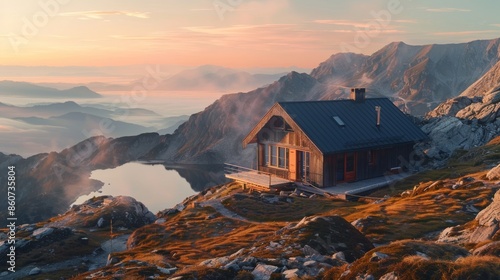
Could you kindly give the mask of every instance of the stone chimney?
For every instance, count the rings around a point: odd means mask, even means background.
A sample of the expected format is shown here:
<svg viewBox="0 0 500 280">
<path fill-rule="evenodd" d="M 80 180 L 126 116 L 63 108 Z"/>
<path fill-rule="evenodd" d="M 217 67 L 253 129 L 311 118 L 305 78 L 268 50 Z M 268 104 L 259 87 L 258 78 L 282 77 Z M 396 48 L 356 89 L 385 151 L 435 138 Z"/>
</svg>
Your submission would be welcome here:
<svg viewBox="0 0 500 280">
<path fill-rule="evenodd" d="M 365 88 L 352 88 L 351 90 L 350 99 L 357 103 L 363 103 L 365 100 Z"/>
</svg>

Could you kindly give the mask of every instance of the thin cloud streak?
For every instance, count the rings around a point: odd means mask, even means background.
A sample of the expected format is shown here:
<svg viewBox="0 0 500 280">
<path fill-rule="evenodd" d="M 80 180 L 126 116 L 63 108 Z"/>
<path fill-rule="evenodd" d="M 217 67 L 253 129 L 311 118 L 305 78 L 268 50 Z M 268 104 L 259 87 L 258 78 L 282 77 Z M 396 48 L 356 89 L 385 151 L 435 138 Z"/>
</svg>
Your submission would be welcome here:
<svg viewBox="0 0 500 280">
<path fill-rule="evenodd" d="M 457 8 L 448 7 L 446 8 L 430 8 L 424 9 L 428 12 L 439 13 L 444 13 L 461 12 L 469 12 L 473 11 L 469 9 L 465 9 Z"/>
<path fill-rule="evenodd" d="M 474 31 L 467 31 L 449 32 L 438 32 L 432 33 L 432 35 L 441 36 L 453 36 L 468 35 L 479 34 L 494 33 L 498 33 L 498 30 L 476 30 Z"/>
<path fill-rule="evenodd" d="M 145 19 L 149 18 L 149 12 L 122 11 L 79 11 L 77 12 L 70 12 L 62 13 L 58 14 L 61 16 L 72 17 L 78 17 L 81 19 L 104 19 L 104 17 L 115 16 L 124 16 L 138 18 Z"/>
<path fill-rule="evenodd" d="M 355 21 L 345 20 L 339 20 L 326 19 L 322 20 L 315 20 L 312 22 L 319 24 L 333 25 L 344 26 L 348 26 L 360 28 L 364 28 L 369 27 L 369 24 Z"/>
</svg>

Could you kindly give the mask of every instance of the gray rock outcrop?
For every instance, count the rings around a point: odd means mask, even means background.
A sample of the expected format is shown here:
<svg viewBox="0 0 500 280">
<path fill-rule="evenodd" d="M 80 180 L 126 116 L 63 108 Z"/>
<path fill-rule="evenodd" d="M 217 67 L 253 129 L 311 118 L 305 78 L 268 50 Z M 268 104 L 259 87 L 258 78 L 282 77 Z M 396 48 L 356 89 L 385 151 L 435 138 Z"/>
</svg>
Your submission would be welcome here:
<svg viewBox="0 0 500 280">
<path fill-rule="evenodd" d="M 492 203 L 487 207 L 478 213 L 475 219 L 478 225 L 471 228 L 461 229 L 464 227 L 458 226 L 447 228 L 440 233 L 438 240 L 440 242 L 447 242 L 460 244 L 471 243 L 481 243 L 492 239 L 498 232 L 500 225 L 500 190 L 497 190 L 494 196 Z"/>
<path fill-rule="evenodd" d="M 489 180 L 496 180 L 500 179 L 500 164 L 490 170 L 486 175 L 486 178 Z"/>
<path fill-rule="evenodd" d="M 127 228 L 137 228 L 152 223 L 156 220 L 156 216 L 142 203 L 131 197 L 123 196 L 101 196 L 89 200 L 80 205 L 75 205 L 63 215 L 49 224 L 48 226 L 63 227 L 72 227 L 76 226 L 91 227 L 108 227 L 112 220 L 114 225 L 118 225 Z"/>
<path fill-rule="evenodd" d="M 430 141 L 426 143 L 417 145 L 416 149 L 421 151 L 429 158 L 434 160 L 439 165 L 451 156 L 456 149 L 463 149 L 467 150 L 474 147 L 481 146 L 492 140 L 495 136 L 500 135 L 500 92 L 497 88 L 486 94 L 482 97 L 477 96 L 473 97 L 461 96 L 448 100 L 437 107 L 426 115 L 427 123 L 420 128 L 429 136 Z"/>
</svg>

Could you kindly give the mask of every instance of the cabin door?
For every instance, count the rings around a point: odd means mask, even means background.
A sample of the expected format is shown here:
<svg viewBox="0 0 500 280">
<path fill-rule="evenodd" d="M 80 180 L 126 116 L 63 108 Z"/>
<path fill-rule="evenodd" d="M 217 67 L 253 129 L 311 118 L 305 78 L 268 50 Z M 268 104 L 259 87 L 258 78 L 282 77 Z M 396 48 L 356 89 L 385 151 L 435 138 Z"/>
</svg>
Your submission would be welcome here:
<svg viewBox="0 0 500 280">
<path fill-rule="evenodd" d="M 345 159 L 344 166 L 345 166 L 344 170 L 345 172 L 344 177 L 346 182 L 351 182 L 356 180 L 356 153 L 346 153 L 345 155 Z"/>
<path fill-rule="evenodd" d="M 297 151 L 293 149 L 290 149 L 289 152 L 289 179 L 292 181 L 296 181 L 298 177 L 299 176 L 297 176 L 299 172 L 298 168 L 299 168 L 297 162 L 298 163 Z"/>
</svg>

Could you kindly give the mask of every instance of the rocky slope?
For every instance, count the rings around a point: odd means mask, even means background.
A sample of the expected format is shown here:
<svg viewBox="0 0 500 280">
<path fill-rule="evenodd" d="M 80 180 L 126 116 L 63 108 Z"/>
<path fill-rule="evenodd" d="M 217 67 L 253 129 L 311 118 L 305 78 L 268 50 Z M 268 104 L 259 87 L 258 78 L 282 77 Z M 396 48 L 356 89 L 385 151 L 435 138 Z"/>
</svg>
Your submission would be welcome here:
<svg viewBox="0 0 500 280">
<path fill-rule="evenodd" d="M 463 245 L 470 243 L 482 243 L 493 240 L 500 240 L 499 226 L 500 222 L 500 191 L 497 191 L 490 205 L 477 214 L 475 219 L 467 225 L 462 225 L 448 228 L 441 232 L 438 241 L 443 242 L 454 243 Z M 497 242 L 495 247 L 499 248 L 500 244 Z"/>
<path fill-rule="evenodd" d="M 41 273 L 58 273 L 72 267 L 76 273 L 95 269 L 106 265 L 108 253 L 124 250 L 123 241 L 130 235 L 130 231 L 154 222 L 157 218 L 143 204 L 130 197 L 116 197 L 104 196 L 91 199 L 80 205 L 75 206 L 64 214 L 53 218 L 47 221 L 35 224 L 28 224 L 21 226 L 17 229 L 15 246 L 17 255 L 22 257 L 18 258 L 16 265 L 17 269 L 16 273 L 0 275 L 1 279 L 17 279 Z M 6 239 L 6 235 L 0 232 L 0 267 L 1 271 L 6 271 L 6 254 L 9 249 Z M 112 230 L 114 242 L 110 241 Z M 113 226 L 111 230 L 111 221 Z"/>
<path fill-rule="evenodd" d="M 495 86 L 482 95 L 473 97 L 461 96 L 448 100 L 427 114 L 427 120 L 422 127 L 422 130 L 429 135 L 431 141 L 420 146 L 428 157 L 437 161 L 438 165 L 448 158 L 457 150 L 468 150 L 473 147 L 481 146 L 487 143 L 500 133 L 500 98 L 500 91 Z M 485 88 L 479 91 L 485 91 Z"/>
<path fill-rule="evenodd" d="M 500 62 L 497 62 L 490 70 L 461 94 L 461 96 L 473 97 L 476 96 L 482 96 L 492 89 L 498 88 L 500 85 Z"/>
</svg>

